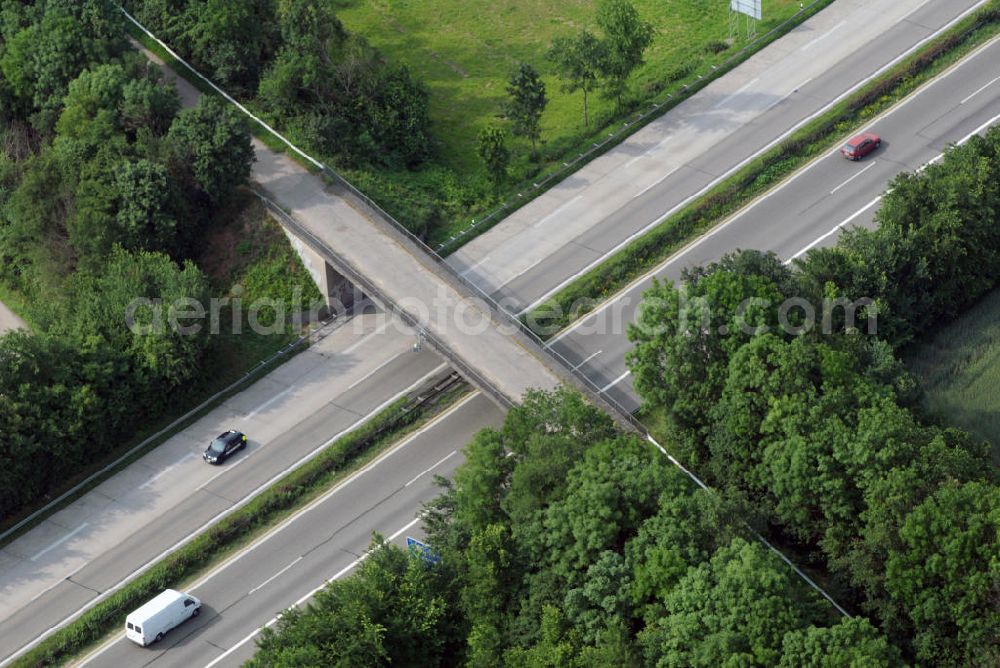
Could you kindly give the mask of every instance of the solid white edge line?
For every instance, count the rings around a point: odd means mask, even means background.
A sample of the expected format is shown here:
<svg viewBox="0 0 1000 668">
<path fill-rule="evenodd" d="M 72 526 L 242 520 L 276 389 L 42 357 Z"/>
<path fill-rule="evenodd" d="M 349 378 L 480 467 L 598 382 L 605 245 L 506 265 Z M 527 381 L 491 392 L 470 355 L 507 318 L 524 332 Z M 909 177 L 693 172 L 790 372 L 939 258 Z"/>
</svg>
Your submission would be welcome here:
<svg viewBox="0 0 1000 668">
<path fill-rule="evenodd" d="M 265 542 L 279 533 L 296 520 L 314 508 L 320 505 L 362 475 L 413 441 L 419 436 L 476 398 L 482 396 L 481 392 L 475 391 L 450 408 L 417 431 L 409 435 L 401 442 L 338 484 L 326 493 L 284 520 L 278 525 L 231 557 L 188 587 L 188 591 L 192 592 L 222 571 Z M 85 657 L 80 667 L 91 661 L 121 640 L 122 636 L 116 636 Z M 259 629 L 231 649 L 216 661 L 220 660 L 256 634 Z M 418 518 L 390 537 L 390 541 L 417 522 Z M 321 585 L 297 602 L 296 606 L 325 585 Z M 366 557 L 367 553 L 352 564 L 352 568 Z M 447 368 L 446 364 L 438 368 Z M 276 619 L 267 624 L 273 624 Z"/>
<path fill-rule="evenodd" d="M 767 145 L 740 162 L 695 193 L 684 200 L 664 214 L 656 218 L 647 225 L 627 237 L 614 247 L 579 271 L 565 279 L 529 304 L 516 314 L 520 316 L 538 306 L 575 279 L 584 274 L 657 225 L 726 179 L 752 161 L 828 110 L 941 34 L 990 1 L 980 0 L 936 31 L 917 42 L 909 49 L 892 60 L 812 114 L 798 122 Z"/>
<path fill-rule="evenodd" d="M 801 256 L 847 225 L 883 199 L 886 194 L 891 193 L 891 188 L 873 200 L 827 232 L 814 240 L 783 263 L 788 265 Z M 974 136 L 979 134 L 1000 120 L 1000 114 L 986 122 L 954 144 L 956 146 L 961 146 Z M 923 172 L 929 166 L 943 159 L 944 153 L 940 153 L 917 169 L 917 173 Z"/>
<path fill-rule="evenodd" d="M 50 551 L 63 544 L 85 529 L 89 524 L 88 522 L 84 522 L 79 526 L 37 553 L 29 559 L 31 562 L 35 562 L 39 558 Z"/>
<path fill-rule="evenodd" d="M 676 252 L 659 265 L 635 279 L 584 317 L 574 322 L 549 340 L 544 347 L 550 347 L 559 340 L 595 318 L 599 314 L 614 304 L 622 297 L 632 291 L 638 285 L 659 273 L 702 243 L 724 229 L 764 201 L 792 183 L 818 163 L 835 154 L 840 149 L 836 147 L 815 158 L 770 191 L 754 200 L 727 219 Z M 915 99 L 935 83 L 952 74 L 986 50 L 1000 41 L 1000 37 L 995 37 L 953 65 L 939 76 L 929 81 L 914 91 L 899 103 L 877 117 L 857 132 L 864 132 Z M 520 313 L 530 310 L 534 306 L 529 306 Z M 967 141 L 971 134 L 959 143 Z M 940 154 L 931 163 L 941 158 Z M 534 304 L 541 303 L 545 296 Z"/>
<path fill-rule="evenodd" d="M 371 552 L 366 552 L 357 559 L 330 578 L 288 607 L 298 607 L 312 596 L 331 582 L 337 580 L 355 568 L 369 556 Z M 256 629 L 211 662 L 206 664 L 205 668 L 211 668 L 259 634 L 262 629 L 271 627 L 281 618 L 280 613 L 261 626 Z M 418 516 L 406 525 L 387 538 L 387 542 L 391 542 L 422 519 Z"/>
<path fill-rule="evenodd" d="M 302 516 L 325 502 L 362 476 L 375 468 L 405 446 L 438 420 L 434 420 L 423 428 L 389 450 L 383 453 L 363 467 L 338 483 L 330 490 L 290 516 L 249 545 L 230 557 L 214 569 L 190 585 L 189 589 L 193 591 L 242 558 L 254 549 L 282 531 Z M 440 417 L 444 416 L 463 405 L 473 397 L 478 396 L 478 392 L 469 396 L 450 410 L 443 413 Z"/>
<path fill-rule="evenodd" d="M 835 226 L 830 230 L 812 241 L 807 245 L 783 263 L 788 265 L 801 256 L 847 225 L 883 199 L 884 195 L 880 195 L 843 221 Z"/>
<path fill-rule="evenodd" d="M 216 522 L 252 501 L 258 495 L 283 476 L 314 458 L 334 441 L 366 424 L 374 415 L 436 374 L 447 368 L 448 364 L 442 364 L 405 389 L 396 394 L 329 440 L 293 464 L 277 474 L 242 499 L 139 567 L 130 574 L 52 626 L 30 642 L 0 661 L 0 666 L 6 665 L 36 646 L 61 627 L 73 621 L 92 607 L 109 597 L 153 566 L 158 561 L 181 548 Z"/>
</svg>

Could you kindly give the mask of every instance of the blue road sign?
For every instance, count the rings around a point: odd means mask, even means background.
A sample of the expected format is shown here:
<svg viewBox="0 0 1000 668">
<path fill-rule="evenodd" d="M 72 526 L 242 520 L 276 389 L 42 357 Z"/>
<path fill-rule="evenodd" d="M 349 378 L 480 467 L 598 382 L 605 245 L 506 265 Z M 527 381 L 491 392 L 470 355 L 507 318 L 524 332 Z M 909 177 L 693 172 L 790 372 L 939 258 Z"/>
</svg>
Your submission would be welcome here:
<svg viewBox="0 0 1000 668">
<path fill-rule="evenodd" d="M 406 545 L 409 551 L 418 556 L 425 561 L 429 563 L 436 564 L 440 562 L 441 558 L 433 552 L 430 546 L 423 542 L 414 538 L 406 536 Z"/>
</svg>

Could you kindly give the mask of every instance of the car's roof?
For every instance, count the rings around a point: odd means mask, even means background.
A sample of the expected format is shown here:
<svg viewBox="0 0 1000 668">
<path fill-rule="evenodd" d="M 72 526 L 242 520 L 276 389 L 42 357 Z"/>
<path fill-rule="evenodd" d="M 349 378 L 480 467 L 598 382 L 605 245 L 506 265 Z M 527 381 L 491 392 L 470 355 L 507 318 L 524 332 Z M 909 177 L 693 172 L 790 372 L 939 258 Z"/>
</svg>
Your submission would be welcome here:
<svg viewBox="0 0 1000 668">
<path fill-rule="evenodd" d="M 866 132 L 857 135 L 851 138 L 847 143 L 850 144 L 856 144 L 866 139 L 877 139 L 878 135 L 870 132 Z"/>
<path fill-rule="evenodd" d="M 235 438 L 239 438 L 241 435 L 239 431 L 233 430 L 229 430 L 224 432 L 217 437 L 217 440 L 231 440 Z"/>
</svg>

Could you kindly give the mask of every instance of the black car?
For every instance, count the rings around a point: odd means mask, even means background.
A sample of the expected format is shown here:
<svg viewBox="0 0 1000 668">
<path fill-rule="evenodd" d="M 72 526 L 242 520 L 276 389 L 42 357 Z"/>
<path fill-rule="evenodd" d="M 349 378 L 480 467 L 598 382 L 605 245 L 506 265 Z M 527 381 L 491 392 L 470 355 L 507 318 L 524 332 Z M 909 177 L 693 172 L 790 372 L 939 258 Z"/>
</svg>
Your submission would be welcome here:
<svg viewBox="0 0 1000 668">
<path fill-rule="evenodd" d="M 230 430 L 218 436 L 209 446 L 203 455 L 205 461 L 212 464 L 220 464 L 228 458 L 233 453 L 246 447 L 247 437 L 241 432 L 234 430 Z"/>
</svg>

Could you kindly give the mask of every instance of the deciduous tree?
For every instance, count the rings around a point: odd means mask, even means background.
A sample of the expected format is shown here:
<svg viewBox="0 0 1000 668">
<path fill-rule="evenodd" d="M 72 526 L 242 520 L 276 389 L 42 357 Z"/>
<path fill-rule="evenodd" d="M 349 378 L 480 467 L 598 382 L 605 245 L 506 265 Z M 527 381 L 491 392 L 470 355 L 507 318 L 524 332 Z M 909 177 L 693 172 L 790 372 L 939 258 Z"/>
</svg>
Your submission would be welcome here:
<svg viewBox="0 0 1000 668">
<path fill-rule="evenodd" d="M 904 664 L 897 648 L 888 643 L 886 639 L 867 619 L 855 617 L 846 619 L 831 627 L 811 627 L 801 630 L 788 632 L 784 637 L 779 668 L 895 668 Z"/>
<path fill-rule="evenodd" d="M 178 169 L 189 172 L 198 188 L 206 195 L 213 204 L 218 204 L 226 199 L 236 187 L 247 181 L 255 157 L 245 119 L 232 107 L 213 96 L 203 96 L 195 107 L 183 110 L 173 122 L 167 135 Z"/>
<path fill-rule="evenodd" d="M 616 98 L 620 107 L 626 89 L 628 77 L 643 63 L 643 54 L 653 40 L 654 30 L 651 24 L 642 20 L 634 6 L 627 0 L 602 0 L 598 7 L 597 22 L 604 34 L 605 53 L 601 66 L 601 71 L 606 80 L 606 93 L 609 97 Z"/>
<path fill-rule="evenodd" d="M 973 482 L 962 484 L 949 481 L 909 514 L 900 529 L 901 548 L 890 553 L 887 565 L 886 589 L 911 619 L 917 658 L 929 665 L 946 666 L 991 665 L 1000 659 L 1000 609 L 998 605 L 998 587 L 1000 583 L 1000 488 L 989 483 Z"/>
<path fill-rule="evenodd" d="M 509 100 L 504 107 L 504 113 L 512 122 L 513 135 L 529 138 L 532 148 L 532 157 L 536 152 L 536 144 L 541 134 L 541 117 L 548 101 L 546 96 L 545 85 L 538 73 L 530 64 L 521 63 L 509 78 L 507 89 Z"/>
<path fill-rule="evenodd" d="M 563 90 L 572 93 L 580 90 L 583 94 L 583 107 L 585 126 L 589 126 L 589 94 L 597 87 L 606 58 L 607 46 L 591 33 L 585 30 L 574 37 L 559 37 L 554 40 L 546 56 L 555 66 L 564 83 Z"/>
<path fill-rule="evenodd" d="M 510 159 L 510 152 L 506 145 L 506 133 L 500 128 L 489 126 L 480 131 L 478 139 L 478 153 L 497 189 L 503 184 L 507 177 L 507 172 Z"/>
<path fill-rule="evenodd" d="M 779 662 L 784 634 L 822 621 L 826 611 L 816 595 L 801 588 L 788 568 L 759 544 L 734 539 L 730 546 L 717 551 L 710 561 L 691 570 L 665 598 L 666 616 L 639 634 L 646 660 L 651 664 L 667 668 L 705 668 L 723 665 L 772 666 Z"/>
</svg>

